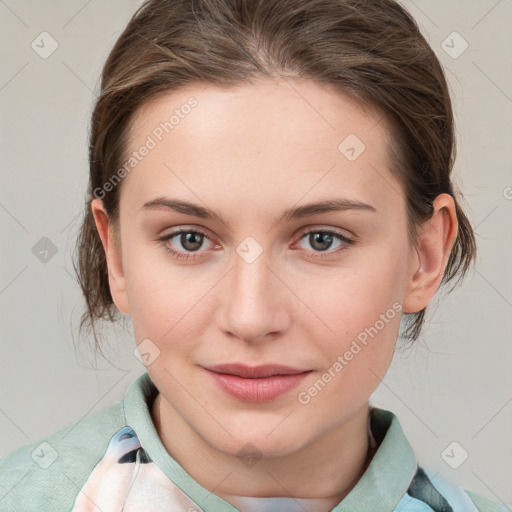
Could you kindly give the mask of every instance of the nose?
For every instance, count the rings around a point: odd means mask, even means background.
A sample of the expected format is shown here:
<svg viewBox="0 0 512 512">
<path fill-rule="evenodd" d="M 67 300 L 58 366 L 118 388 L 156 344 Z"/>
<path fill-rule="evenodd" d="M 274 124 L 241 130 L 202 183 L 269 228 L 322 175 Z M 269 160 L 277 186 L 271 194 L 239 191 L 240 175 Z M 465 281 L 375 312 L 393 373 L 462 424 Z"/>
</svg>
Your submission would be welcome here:
<svg viewBox="0 0 512 512">
<path fill-rule="evenodd" d="M 218 318 L 219 326 L 225 333 L 242 341 L 251 343 L 274 339 L 286 331 L 290 325 L 291 312 L 289 311 L 290 299 L 293 295 L 279 275 L 279 271 L 264 250 L 256 259 L 246 256 L 242 249 L 234 258 L 234 264 L 225 280 L 221 290 L 222 296 Z"/>
</svg>

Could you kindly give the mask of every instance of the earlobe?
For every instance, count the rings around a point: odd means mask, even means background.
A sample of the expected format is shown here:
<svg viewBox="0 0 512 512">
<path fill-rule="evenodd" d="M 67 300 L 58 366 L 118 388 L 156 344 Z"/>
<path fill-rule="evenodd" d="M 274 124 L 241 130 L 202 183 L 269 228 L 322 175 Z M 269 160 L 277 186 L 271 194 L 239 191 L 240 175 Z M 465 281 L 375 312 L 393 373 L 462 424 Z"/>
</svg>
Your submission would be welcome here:
<svg viewBox="0 0 512 512">
<path fill-rule="evenodd" d="M 435 294 L 440 286 L 449 257 L 457 236 L 458 226 L 454 199 L 448 194 L 444 193 L 437 196 L 433 203 L 434 210 L 431 218 L 420 227 L 418 237 L 418 242 L 409 263 L 409 273 L 403 307 L 403 313 L 414 313 L 423 310 Z"/>
<path fill-rule="evenodd" d="M 123 269 L 120 249 L 115 242 L 107 213 L 101 200 L 97 198 L 91 201 L 91 208 L 97 230 L 101 240 L 105 252 L 108 270 L 109 287 L 114 303 L 121 313 L 128 315 L 130 314 L 129 305 L 127 296 L 125 278 Z"/>
</svg>

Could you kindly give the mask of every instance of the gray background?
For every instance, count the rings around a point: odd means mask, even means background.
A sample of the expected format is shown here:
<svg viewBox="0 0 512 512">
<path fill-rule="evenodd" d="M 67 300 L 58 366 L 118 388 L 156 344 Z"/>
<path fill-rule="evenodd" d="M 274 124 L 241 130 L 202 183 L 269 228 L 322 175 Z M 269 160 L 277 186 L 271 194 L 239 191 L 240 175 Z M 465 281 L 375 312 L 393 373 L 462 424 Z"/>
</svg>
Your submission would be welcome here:
<svg viewBox="0 0 512 512">
<path fill-rule="evenodd" d="M 104 409 L 122 397 L 126 388 L 145 369 L 133 354 L 135 343 L 129 325 L 111 331 L 109 361 L 95 360 L 86 340 L 77 340 L 78 319 L 84 305 L 71 262 L 87 180 L 87 132 L 92 103 L 98 88 L 100 70 L 109 50 L 140 2 L 135 0 L 83 1 L 0 0 L 2 66 L 0 70 L 1 148 L 0 224 L 2 235 L 0 275 L 1 346 L 0 369 L 0 456 Z M 512 504 L 512 345 L 511 341 L 512 315 L 512 188 L 511 155 L 512 71 L 510 66 L 512 3 L 507 0 L 405 0 L 401 2 L 414 15 L 446 69 L 454 100 L 458 133 L 458 156 L 455 170 L 456 182 L 464 194 L 467 213 L 476 228 L 479 260 L 463 285 L 446 296 L 439 292 L 431 306 L 430 324 L 414 349 L 396 357 L 371 402 L 396 413 L 421 463 L 463 486 L 497 501 Z M 46 50 L 52 47 L 49 37 L 39 35 L 46 30 L 59 46 L 49 58 L 42 58 L 30 45 L 44 37 Z M 31 250 L 46 236 L 58 251 L 42 262 Z M 464 449 L 470 456 L 454 470 L 445 460 L 460 461 Z M 458 443 L 452 451 L 444 451 L 454 440 Z"/>
</svg>

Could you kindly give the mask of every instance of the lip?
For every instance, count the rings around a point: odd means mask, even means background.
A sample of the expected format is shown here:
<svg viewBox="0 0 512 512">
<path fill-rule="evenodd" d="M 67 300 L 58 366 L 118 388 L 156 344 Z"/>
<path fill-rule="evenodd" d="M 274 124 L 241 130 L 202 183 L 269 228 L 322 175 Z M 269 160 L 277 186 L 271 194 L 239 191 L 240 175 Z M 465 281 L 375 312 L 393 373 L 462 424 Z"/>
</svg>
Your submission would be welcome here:
<svg viewBox="0 0 512 512">
<path fill-rule="evenodd" d="M 224 364 L 206 367 L 204 368 L 216 373 L 233 375 L 248 379 L 265 378 L 275 376 L 279 376 L 294 375 L 306 372 L 308 370 L 273 364 L 254 366 L 253 367 L 240 364 Z"/>
<path fill-rule="evenodd" d="M 236 399 L 247 402 L 269 402 L 285 394 L 297 386 L 312 370 L 299 369 L 275 364 L 254 367 L 238 364 L 224 364 L 204 368 L 222 390 Z"/>
</svg>

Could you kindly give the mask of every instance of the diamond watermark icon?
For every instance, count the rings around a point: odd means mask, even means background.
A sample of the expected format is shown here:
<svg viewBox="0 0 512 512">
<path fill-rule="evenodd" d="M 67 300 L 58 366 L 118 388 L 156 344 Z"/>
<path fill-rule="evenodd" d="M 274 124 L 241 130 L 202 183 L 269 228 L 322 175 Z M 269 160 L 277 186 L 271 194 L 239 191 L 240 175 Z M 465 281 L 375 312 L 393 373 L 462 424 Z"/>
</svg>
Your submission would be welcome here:
<svg viewBox="0 0 512 512">
<path fill-rule="evenodd" d="M 160 354 L 160 350 L 157 345 L 148 338 L 139 343 L 133 352 L 135 356 L 144 366 L 148 366 L 154 362 L 158 358 Z"/>
<path fill-rule="evenodd" d="M 441 455 L 442 459 L 453 469 L 456 469 L 462 465 L 466 461 L 469 456 L 468 452 L 456 441 L 452 441 L 442 452 Z"/>
<path fill-rule="evenodd" d="M 50 443 L 45 441 L 41 443 L 32 451 L 31 456 L 34 461 L 43 469 L 46 469 L 52 465 L 59 456 L 58 452 L 53 448 Z"/>
<path fill-rule="evenodd" d="M 339 152 L 348 160 L 352 162 L 354 161 L 365 151 L 366 147 L 364 143 L 354 134 L 350 134 L 339 144 L 338 148 Z"/>
<path fill-rule="evenodd" d="M 43 236 L 32 248 L 32 252 L 42 263 L 46 263 L 55 256 L 58 250 L 57 248 L 49 238 Z"/>
<path fill-rule="evenodd" d="M 242 258 L 247 263 L 252 263 L 262 254 L 263 250 L 262 246 L 252 237 L 248 236 L 237 246 L 236 251 Z"/>
<path fill-rule="evenodd" d="M 262 458 L 262 454 L 260 450 L 252 443 L 248 442 L 237 452 L 237 457 L 239 457 L 243 464 L 248 467 L 252 467 Z"/>
<path fill-rule="evenodd" d="M 59 46 L 58 42 L 47 32 L 43 31 L 32 41 L 31 46 L 34 51 L 43 59 L 47 59 L 56 51 Z"/>
<path fill-rule="evenodd" d="M 447 36 L 441 43 L 441 48 L 453 59 L 457 59 L 468 49 L 469 45 L 467 41 L 463 37 L 460 33 L 454 31 Z"/>
</svg>

